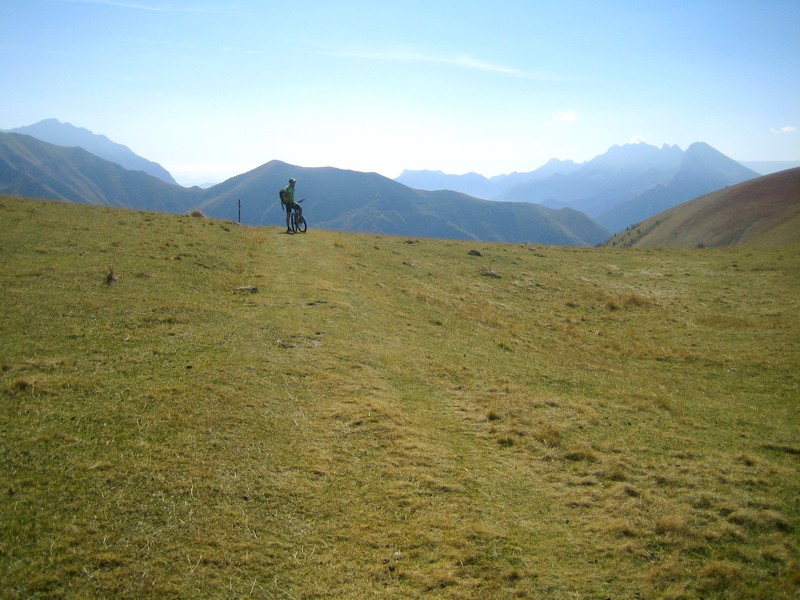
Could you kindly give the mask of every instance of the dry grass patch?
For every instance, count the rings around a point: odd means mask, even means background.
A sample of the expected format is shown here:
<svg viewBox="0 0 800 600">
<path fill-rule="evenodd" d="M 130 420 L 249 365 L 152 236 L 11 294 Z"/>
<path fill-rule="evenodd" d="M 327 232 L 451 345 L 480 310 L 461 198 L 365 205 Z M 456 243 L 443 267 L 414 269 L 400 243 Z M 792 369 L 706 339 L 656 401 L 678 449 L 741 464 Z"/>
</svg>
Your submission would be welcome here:
<svg viewBox="0 0 800 600">
<path fill-rule="evenodd" d="M 565 451 L 564 456 L 567 460 L 574 461 L 596 462 L 598 458 L 597 454 L 593 448 L 588 444 L 584 443 L 578 443 L 573 445 Z"/>
<path fill-rule="evenodd" d="M 634 307 L 640 307 L 655 304 L 654 300 L 635 293 L 627 293 L 614 297 L 610 297 L 606 299 L 605 304 L 608 309 L 612 311 Z"/>
<path fill-rule="evenodd" d="M 549 447 L 556 447 L 560 446 L 562 438 L 561 428 L 555 424 L 547 422 L 539 426 L 535 434 L 535 438 L 543 445 Z"/>
<path fill-rule="evenodd" d="M 725 517 L 730 522 L 748 529 L 759 530 L 775 530 L 789 532 L 792 530 L 792 525 L 784 515 L 777 510 L 767 509 L 742 508 L 733 511 Z"/>
<path fill-rule="evenodd" d="M 675 535 L 690 535 L 690 523 L 686 515 L 682 514 L 674 514 L 661 516 L 656 518 L 654 524 L 654 530 L 657 534 L 662 535 L 668 534 Z"/>
</svg>

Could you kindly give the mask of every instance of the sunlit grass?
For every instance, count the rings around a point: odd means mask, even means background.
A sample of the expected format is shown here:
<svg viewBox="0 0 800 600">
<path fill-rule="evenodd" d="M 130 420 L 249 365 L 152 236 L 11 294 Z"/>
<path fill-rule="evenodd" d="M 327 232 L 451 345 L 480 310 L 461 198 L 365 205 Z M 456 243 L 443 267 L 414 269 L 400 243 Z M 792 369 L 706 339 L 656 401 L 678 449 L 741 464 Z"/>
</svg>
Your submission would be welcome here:
<svg viewBox="0 0 800 600">
<path fill-rule="evenodd" d="M 797 415 L 800 259 L 795 249 L 643 252 L 450 242 L 313 231 L 297 237 L 205 219 L 5 199 L 0 201 L 3 307 L 0 323 L 0 430 L 2 434 L 0 565 L 9 597 L 387 597 L 500 598 L 649 597 L 792 598 L 799 590 L 796 486 L 800 441 Z"/>
</svg>

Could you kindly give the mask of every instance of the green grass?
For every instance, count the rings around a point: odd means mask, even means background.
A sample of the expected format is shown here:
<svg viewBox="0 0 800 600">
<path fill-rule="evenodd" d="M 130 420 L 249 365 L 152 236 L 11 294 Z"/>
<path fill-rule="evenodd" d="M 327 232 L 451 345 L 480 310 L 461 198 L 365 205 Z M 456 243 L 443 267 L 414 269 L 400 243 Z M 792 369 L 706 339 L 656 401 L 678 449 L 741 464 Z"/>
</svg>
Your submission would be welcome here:
<svg viewBox="0 0 800 600">
<path fill-rule="evenodd" d="M 795 598 L 800 592 L 798 473 L 800 426 L 797 407 L 800 355 L 800 255 L 795 248 L 760 250 L 633 251 L 438 241 L 315 231 L 295 236 L 213 220 L 2 198 L 0 202 L 0 287 L 4 298 L 0 324 L 0 575 L 4 597 L 513 598 Z"/>
</svg>

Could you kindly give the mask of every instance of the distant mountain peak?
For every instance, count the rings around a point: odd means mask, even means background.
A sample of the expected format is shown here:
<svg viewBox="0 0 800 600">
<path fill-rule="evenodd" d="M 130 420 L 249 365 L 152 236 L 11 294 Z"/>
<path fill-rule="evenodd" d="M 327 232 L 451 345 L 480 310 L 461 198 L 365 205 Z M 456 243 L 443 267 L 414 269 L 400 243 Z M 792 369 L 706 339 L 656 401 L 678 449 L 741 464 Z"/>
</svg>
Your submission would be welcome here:
<svg viewBox="0 0 800 600">
<path fill-rule="evenodd" d="M 585 164 L 586 171 L 606 171 L 610 169 L 622 172 L 633 172 L 645 170 L 653 170 L 665 172 L 676 170 L 680 164 L 683 152 L 678 146 L 671 146 L 665 145 L 661 148 L 643 142 L 612 146 L 607 152 L 592 159 Z"/>
<path fill-rule="evenodd" d="M 170 173 L 159 164 L 144 158 L 136 154 L 126 146 L 114 142 L 104 135 L 94 133 L 88 129 L 61 122 L 55 118 L 48 118 L 34 124 L 10 130 L 7 132 L 31 136 L 41 141 L 62 147 L 79 147 L 96 156 L 117 164 L 128 170 L 144 172 L 170 184 L 178 185 Z"/>
<path fill-rule="evenodd" d="M 546 167 L 550 167 L 564 165 L 573 165 L 578 164 L 573 161 L 569 159 L 563 160 L 556 158 L 552 158 L 548 160 L 542 168 Z"/>
<path fill-rule="evenodd" d="M 757 177 L 757 173 L 735 161 L 704 142 L 697 142 L 690 145 L 684 153 L 681 166 L 681 170 L 711 169 L 732 179 L 725 184 L 739 183 L 747 179 Z"/>
<path fill-rule="evenodd" d="M 721 157 L 727 160 L 732 160 L 705 142 L 695 142 L 688 147 L 684 154 L 685 157 L 701 156 L 714 157 Z"/>
<path fill-rule="evenodd" d="M 10 132 L 25 134 L 50 143 L 55 143 L 43 138 L 48 137 L 68 142 L 81 142 L 90 145 L 95 138 L 115 145 L 107 136 L 100 134 L 96 134 L 86 128 L 76 126 L 68 122 L 62 122 L 55 118 L 48 118 L 34 124 L 21 127 Z M 78 143 L 74 143 L 70 145 L 84 147 Z M 127 149 L 127 147 L 120 144 L 115 144 L 123 147 Z M 57 145 L 67 145 L 65 144 L 56 144 Z"/>
<path fill-rule="evenodd" d="M 431 170 L 425 169 L 419 170 L 405 169 L 397 179 L 399 179 L 405 176 L 414 175 L 437 175 L 435 176 L 445 175 L 444 171 L 438 170 Z"/>
</svg>

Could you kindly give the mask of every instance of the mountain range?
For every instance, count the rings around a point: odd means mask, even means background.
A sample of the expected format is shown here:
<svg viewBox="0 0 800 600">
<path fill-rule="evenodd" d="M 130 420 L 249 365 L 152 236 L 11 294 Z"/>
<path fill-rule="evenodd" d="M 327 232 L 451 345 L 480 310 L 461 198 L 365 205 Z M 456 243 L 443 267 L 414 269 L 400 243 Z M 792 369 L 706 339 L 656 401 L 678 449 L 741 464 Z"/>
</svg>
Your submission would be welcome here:
<svg viewBox="0 0 800 600">
<path fill-rule="evenodd" d="M 240 221 L 246 225 L 283 224 L 284 217 L 276 194 L 290 176 L 299 178 L 298 194 L 309 198 L 304 205 L 312 226 L 337 230 L 458 239 L 576 245 L 595 245 L 647 218 L 705 194 L 758 177 L 758 173 L 730 159 L 704 143 L 694 143 L 684 151 L 677 146 L 656 147 L 641 143 L 617 146 L 583 164 L 554 159 L 535 171 L 486 178 L 478 174 L 448 175 L 438 171 L 406 171 L 394 181 L 377 174 L 330 168 L 304 168 L 275 160 L 206 189 L 180 187 L 163 167 L 102 136 L 53 119 L 0 134 L 0 193 L 177 213 L 198 209 L 213 217 Z"/>
<path fill-rule="evenodd" d="M 276 192 L 292 177 L 298 178 L 298 193 L 309 198 L 304 205 L 311 226 L 335 230 L 438 238 L 585 246 L 599 245 L 611 234 L 585 215 L 572 209 L 554 209 L 527 203 L 495 202 L 473 198 L 457 192 L 447 191 L 433 192 L 414 190 L 381 175 L 330 168 L 305 168 L 274 161 L 207 189 L 174 186 L 141 171 L 132 171 L 93 155 L 82 148 L 56 146 L 22 134 L 0 133 L 0 193 L 182 214 L 197 208 L 209 216 L 239 221 L 246 225 L 282 225 L 285 218 Z"/>
<path fill-rule="evenodd" d="M 495 177 L 488 179 L 474 173 L 458 176 L 428 171 L 404 171 L 397 180 L 411 187 L 427 189 L 453 189 L 476 196 L 494 200 L 534 202 L 553 208 L 573 208 L 585 213 L 611 231 L 617 231 L 663 210 L 720 188 L 757 177 L 758 173 L 723 155 L 705 143 L 694 143 L 685 152 L 675 145 L 659 148 L 642 143 L 612 147 L 605 153 L 583 164 L 565 161 L 552 160 L 536 171 Z"/>
</svg>

